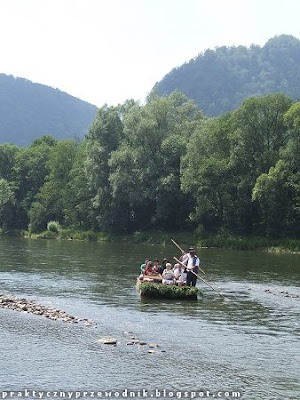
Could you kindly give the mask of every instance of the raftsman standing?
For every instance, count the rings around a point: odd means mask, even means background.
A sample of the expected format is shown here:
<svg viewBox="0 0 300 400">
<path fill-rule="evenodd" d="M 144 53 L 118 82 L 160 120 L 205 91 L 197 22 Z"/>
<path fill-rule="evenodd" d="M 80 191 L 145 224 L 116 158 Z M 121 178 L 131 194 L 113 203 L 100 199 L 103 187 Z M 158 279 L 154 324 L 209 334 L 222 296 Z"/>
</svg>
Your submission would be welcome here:
<svg viewBox="0 0 300 400">
<path fill-rule="evenodd" d="M 189 252 L 183 255 L 182 260 L 183 264 L 185 264 L 187 268 L 187 278 L 186 285 L 189 286 L 196 286 L 197 278 L 198 277 L 194 274 L 198 274 L 199 270 L 200 260 L 198 256 L 196 254 L 195 248 L 190 246 L 189 251 Z"/>
</svg>

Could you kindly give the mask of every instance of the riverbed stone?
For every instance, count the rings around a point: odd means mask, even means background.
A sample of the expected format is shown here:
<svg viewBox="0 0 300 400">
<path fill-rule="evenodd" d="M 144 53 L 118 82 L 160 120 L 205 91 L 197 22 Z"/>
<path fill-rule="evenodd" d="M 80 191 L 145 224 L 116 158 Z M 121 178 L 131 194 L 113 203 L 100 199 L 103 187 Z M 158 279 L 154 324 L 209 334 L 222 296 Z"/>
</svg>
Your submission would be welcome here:
<svg viewBox="0 0 300 400">
<path fill-rule="evenodd" d="M 103 344 L 106 344 L 113 345 L 117 344 L 117 339 L 109 337 L 103 337 L 105 338 L 101 338 L 97 341 Z"/>
<path fill-rule="evenodd" d="M 158 346 L 158 344 L 152 343 L 150 343 L 149 346 L 149 348 L 157 348 Z"/>
</svg>

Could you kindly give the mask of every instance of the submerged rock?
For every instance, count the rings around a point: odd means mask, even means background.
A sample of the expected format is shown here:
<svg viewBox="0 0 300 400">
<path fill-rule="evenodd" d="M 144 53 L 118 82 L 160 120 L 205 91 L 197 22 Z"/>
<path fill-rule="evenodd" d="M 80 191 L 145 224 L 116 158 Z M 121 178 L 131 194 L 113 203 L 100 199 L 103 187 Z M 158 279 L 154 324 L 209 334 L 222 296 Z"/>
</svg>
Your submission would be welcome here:
<svg viewBox="0 0 300 400">
<path fill-rule="evenodd" d="M 281 291 L 277 289 L 271 289 L 273 290 L 267 289 L 266 288 L 265 293 L 269 294 L 282 296 L 285 297 L 296 298 L 300 298 L 300 296 L 298 294 L 290 293 L 287 291 Z"/>
</svg>

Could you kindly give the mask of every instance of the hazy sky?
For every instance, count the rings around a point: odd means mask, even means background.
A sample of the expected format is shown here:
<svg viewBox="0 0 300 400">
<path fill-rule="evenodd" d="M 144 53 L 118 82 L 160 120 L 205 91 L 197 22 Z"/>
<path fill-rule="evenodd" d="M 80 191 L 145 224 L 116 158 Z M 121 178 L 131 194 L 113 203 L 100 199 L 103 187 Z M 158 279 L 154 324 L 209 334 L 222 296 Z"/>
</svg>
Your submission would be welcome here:
<svg viewBox="0 0 300 400">
<path fill-rule="evenodd" d="M 291 34 L 300 40 L 300 0 L 46 0 L 0 0 L 0 73 L 10 74 L 54 87 L 101 107 L 104 103 L 115 105 L 131 98 L 143 101 L 156 82 L 160 80 L 173 68 L 181 65 L 205 50 L 219 46 L 225 46 L 257 44 L 263 46 L 268 39 L 281 34 Z"/>
</svg>

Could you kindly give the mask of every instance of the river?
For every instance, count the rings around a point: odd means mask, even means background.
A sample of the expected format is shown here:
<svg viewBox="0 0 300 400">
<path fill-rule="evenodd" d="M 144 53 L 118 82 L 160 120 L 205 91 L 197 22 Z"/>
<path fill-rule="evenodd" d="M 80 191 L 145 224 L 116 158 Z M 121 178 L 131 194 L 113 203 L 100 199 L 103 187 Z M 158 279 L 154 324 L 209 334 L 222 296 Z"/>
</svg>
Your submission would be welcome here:
<svg viewBox="0 0 300 400">
<path fill-rule="evenodd" d="M 108 396 L 146 398 L 239 398 L 253 400 L 300 399 L 300 256 L 296 254 L 272 254 L 211 249 L 198 249 L 198 254 L 210 283 L 224 294 L 225 300 L 198 279 L 197 285 L 204 291 L 203 299 L 196 302 L 141 300 L 134 287 L 140 264 L 147 258 L 179 256 L 178 251 L 174 246 L 161 246 L 139 245 L 126 242 L 108 243 L 0 238 L 0 294 L 9 294 L 37 301 L 42 304 L 58 308 L 78 317 L 91 320 L 92 324 L 79 323 L 75 324 L 49 320 L 45 317 L 0 308 L 0 398 L 47 398 L 68 397 L 103 398 Z M 97 341 L 103 337 L 115 337 L 118 342 L 116 346 L 102 344 Z M 129 345 L 133 339 L 144 341 L 147 345 Z M 150 350 L 149 343 L 159 345 Z M 16 392 L 9 396 L 8 391 Z"/>
</svg>

